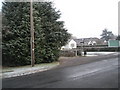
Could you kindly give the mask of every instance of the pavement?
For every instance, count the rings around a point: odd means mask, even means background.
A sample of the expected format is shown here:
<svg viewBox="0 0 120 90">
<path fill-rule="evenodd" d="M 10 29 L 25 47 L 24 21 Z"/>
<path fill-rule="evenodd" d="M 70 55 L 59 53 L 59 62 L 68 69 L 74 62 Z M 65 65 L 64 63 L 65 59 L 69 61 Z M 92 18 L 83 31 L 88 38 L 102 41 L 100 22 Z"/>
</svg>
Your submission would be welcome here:
<svg viewBox="0 0 120 90">
<path fill-rule="evenodd" d="M 57 67 L 59 64 L 59 62 L 55 62 L 51 63 L 39 64 L 37 64 L 33 67 L 31 67 L 31 65 L 16 67 L 7 67 L 3 69 L 2 70 L 0 73 L 0 77 L 3 78 L 8 78 L 20 76 L 24 75 L 33 74 L 33 73 L 45 71 L 50 69 L 53 68 Z"/>
</svg>

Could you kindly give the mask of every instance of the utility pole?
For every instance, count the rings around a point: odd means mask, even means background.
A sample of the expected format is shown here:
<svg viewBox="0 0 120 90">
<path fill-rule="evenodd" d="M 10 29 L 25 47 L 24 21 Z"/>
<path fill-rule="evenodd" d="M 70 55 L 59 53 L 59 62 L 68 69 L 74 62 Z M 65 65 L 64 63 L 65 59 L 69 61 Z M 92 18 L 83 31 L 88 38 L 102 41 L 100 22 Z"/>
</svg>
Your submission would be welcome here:
<svg viewBox="0 0 120 90">
<path fill-rule="evenodd" d="M 84 46 L 83 48 L 84 44 L 84 39 L 82 39 L 81 43 L 80 41 L 81 45 L 81 56 L 83 51 L 84 53 Z"/>
<path fill-rule="evenodd" d="M 33 6 L 32 2 L 33 4 L 32 0 L 30 0 L 30 24 L 31 30 L 30 28 L 31 34 L 31 42 L 30 40 L 31 48 L 31 66 L 33 67 L 35 62 L 34 49 L 34 31 L 33 18 Z"/>
</svg>

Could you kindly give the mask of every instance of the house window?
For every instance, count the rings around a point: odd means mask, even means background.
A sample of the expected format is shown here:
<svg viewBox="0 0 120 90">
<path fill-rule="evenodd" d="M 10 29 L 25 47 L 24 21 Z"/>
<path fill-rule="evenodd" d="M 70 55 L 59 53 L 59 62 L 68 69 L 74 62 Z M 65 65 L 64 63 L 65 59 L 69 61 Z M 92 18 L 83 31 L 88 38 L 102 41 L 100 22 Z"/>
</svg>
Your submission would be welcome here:
<svg viewBox="0 0 120 90">
<path fill-rule="evenodd" d="M 73 48 L 75 46 L 72 42 L 71 47 Z"/>
</svg>

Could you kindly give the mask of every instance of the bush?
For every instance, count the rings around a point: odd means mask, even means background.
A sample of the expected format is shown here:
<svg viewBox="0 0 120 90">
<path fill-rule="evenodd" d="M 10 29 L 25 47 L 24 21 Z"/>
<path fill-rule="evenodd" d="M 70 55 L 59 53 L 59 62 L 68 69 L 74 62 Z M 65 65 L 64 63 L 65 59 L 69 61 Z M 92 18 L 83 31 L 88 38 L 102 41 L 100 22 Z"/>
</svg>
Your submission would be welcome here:
<svg viewBox="0 0 120 90">
<path fill-rule="evenodd" d="M 60 54 L 60 56 L 68 57 L 72 57 L 75 56 L 74 52 L 68 51 L 61 51 Z"/>
</svg>

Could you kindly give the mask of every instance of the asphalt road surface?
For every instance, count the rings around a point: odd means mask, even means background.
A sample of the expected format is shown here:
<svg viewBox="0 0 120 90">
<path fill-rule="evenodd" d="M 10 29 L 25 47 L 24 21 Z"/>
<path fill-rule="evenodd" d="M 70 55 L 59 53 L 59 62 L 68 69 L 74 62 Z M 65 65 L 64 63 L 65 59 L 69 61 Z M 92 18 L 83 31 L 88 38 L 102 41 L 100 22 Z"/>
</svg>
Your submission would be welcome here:
<svg viewBox="0 0 120 90">
<path fill-rule="evenodd" d="M 3 79 L 3 88 L 118 88 L 118 58 L 116 57 L 113 58 L 105 59 L 98 61 L 85 64 L 79 65 L 70 66 L 66 67 L 57 68 L 50 70 L 42 72 L 29 75 L 22 76 L 11 78 Z"/>
</svg>

